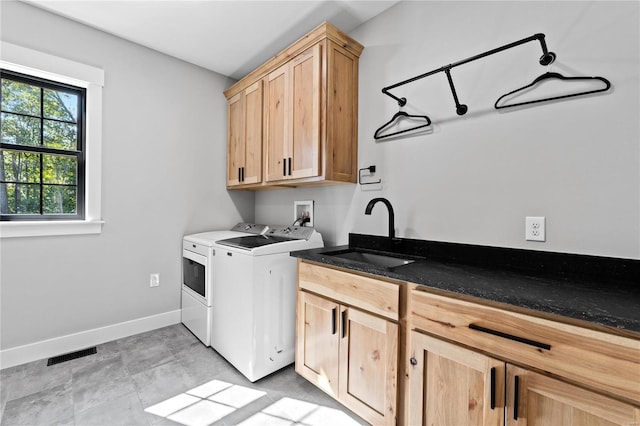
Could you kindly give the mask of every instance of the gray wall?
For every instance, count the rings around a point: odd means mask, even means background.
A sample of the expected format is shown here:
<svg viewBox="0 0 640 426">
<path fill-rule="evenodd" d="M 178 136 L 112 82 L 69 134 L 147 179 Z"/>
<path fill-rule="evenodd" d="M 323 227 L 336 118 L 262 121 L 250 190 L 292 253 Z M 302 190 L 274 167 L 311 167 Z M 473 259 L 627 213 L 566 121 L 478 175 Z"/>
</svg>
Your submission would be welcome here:
<svg viewBox="0 0 640 426">
<path fill-rule="evenodd" d="M 252 221 L 254 213 L 253 194 L 242 192 L 228 193 L 225 188 L 226 128 L 226 104 L 222 91 L 232 83 L 227 78 L 21 3 L 2 2 L 1 40 L 104 69 L 102 215 L 105 222 L 102 235 L 1 239 L 1 350 L 179 309 L 181 237 L 187 233 L 226 228 L 241 220 Z M 161 287 L 149 289 L 149 275 L 152 271 L 160 273 Z"/>
<path fill-rule="evenodd" d="M 359 110 L 359 167 L 377 164 L 382 186 L 344 186 L 256 193 L 256 221 L 275 222 L 291 219 L 294 200 L 315 200 L 316 226 L 329 244 L 345 244 L 349 232 L 387 234 L 387 210 L 381 205 L 374 208 L 372 216 L 362 214 L 369 199 L 380 196 L 389 198 L 395 209 L 397 235 L 413 238 L 640 259 L 640 213 L 639 4 L 635 2 L 409 2 L 401 2 L 349 34 L 366 46 L 360 61 Z M 551 70 L 570 76 L 604 75 L 613 83 L 613 90 L 600 96 L 579 98 L 517 110 L 494 111 L 493 104 L 499 96 L 528 83 L 547 70 L 536 62 L 542 52 L 535 42 L 455 68 L 452 72 L 460 100 L 470 108 L 464 117 L 457 117 L 445 74 L 441 73 L 391 91 L 408 99 L 407 112 L 429 115 L 435 123 L 431 133 L 399 139 L 375 141 L 372 134 L 398 110 L 396 102 L 381 93 L 380 88 L 539 32 L 545 33 L 548 45 L 559 56 Z M 546 216 L 547 242 L 528 242 L 524 240 L 524 216 Z"/>
</svg>

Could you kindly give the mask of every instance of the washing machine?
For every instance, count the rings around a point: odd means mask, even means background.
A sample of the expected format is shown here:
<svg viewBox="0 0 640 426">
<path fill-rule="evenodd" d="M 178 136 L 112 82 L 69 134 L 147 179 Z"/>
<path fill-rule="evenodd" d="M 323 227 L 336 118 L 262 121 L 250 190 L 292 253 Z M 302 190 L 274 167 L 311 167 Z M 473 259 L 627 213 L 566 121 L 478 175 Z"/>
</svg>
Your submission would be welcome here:
<svg viewBox="0 0 640 426">
<path fill-rule="evenodd" d="M 311 227 L 281 226 L 270 225 L 268 230 L 263 234 L 234 237 L 218 240 L 216 252 L 218 263 L 214 271 L 214 283 L 212 308 L 211 346 L 247 378 L 253 382 L 294 362 L 297 276 L 297 259 L 290 256 L 291 251 L 323 247 L 324 243 L 321 234 Z"/>
</svg>

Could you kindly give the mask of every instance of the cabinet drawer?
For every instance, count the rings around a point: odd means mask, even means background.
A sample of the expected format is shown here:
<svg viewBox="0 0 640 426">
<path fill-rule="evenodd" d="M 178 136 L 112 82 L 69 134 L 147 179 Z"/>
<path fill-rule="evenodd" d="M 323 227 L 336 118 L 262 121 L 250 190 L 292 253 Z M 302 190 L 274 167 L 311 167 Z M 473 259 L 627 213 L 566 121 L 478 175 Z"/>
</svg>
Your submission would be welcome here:
<svg viewBox="0 0 640 426">
<path fill-rule="evenodd" d="M 399 285 L 392 283 L 345 272 L 300 261 L 298 265 L 299 288 L 322 295 L 347 305 L 360 308 L 375 314 L 394 320 L 398 320 L 399 304 Z"/>
<path fill-rule="evenodd" d="M 533 367 L 636 402 L 640 402 L 640 340 L 619 336 L 460 300 L 436 295 L 418 290 L 412 290 L 410 304 L 410 323 L 412 329 L 420 330 L 452 340 L 507 360 Z"/>
</svg>

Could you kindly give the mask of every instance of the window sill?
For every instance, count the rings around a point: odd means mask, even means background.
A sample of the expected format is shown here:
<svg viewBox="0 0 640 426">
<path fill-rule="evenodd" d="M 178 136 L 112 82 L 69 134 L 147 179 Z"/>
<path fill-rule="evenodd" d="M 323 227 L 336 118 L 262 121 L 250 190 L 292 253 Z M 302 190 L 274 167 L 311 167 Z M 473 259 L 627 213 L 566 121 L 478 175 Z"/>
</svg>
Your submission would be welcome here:
<svg viewBox="0 0 640 426">
<path fill-rule="evenodd" d="M 72 235 L 95 234 L 101 234 L 104 221 L 91 220 L 93 221 L 70 221 L 16 222 L 4 222 L 0 223 L 0 238 L 33 237 L 49 236 Z"/>
</svg>

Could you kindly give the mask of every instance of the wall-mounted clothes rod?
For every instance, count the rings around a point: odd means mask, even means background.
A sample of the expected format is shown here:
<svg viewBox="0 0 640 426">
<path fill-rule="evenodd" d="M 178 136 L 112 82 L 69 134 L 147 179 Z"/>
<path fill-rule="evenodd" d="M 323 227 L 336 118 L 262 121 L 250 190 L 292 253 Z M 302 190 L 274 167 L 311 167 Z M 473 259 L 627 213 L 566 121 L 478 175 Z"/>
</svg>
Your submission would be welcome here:
<svg viewBox="0 0 640 426">
<path fill-rule="evenodd" d="M 398 102 L 399 106 L 405 106 L 407 101 L 404 97 L 400 98 L 389 92 L 390 90 L 435 74 L 442 72 L 446 74 L 453 97 L 456 107 L 456 111 L 458 115 L 464 115 L 468 110 L 467 104 L 460 104 L 451 74 L 451 69 L 465 64 L 521 45 L 533 41 L 539 41 L 543 53 L 538 62 L 544 66 L 548 65 L 554 62 L 556 58 L 555 53 L 549 51 L 546 44 L 544 34 L 540 33 L 531 36 L 493 49 L 436 69 L 383 88 L 382 93 L 386 94 Z"/>
<path fill-rule="evenodd" d="M 610 89 L 611 83 L 603 77 L 566 77 L 558 73 L 547 72 L 535 79 L 532 83 L 501 96 L 494 105 L 496 109 L 507 108 L 548 101 L 603 92 Z M 539 41 L 542 51 L 542 55 L 539 59 L 539 63 L 544 66 L 552 64 L 556 58 L 556 54 L 548 50 L 544 34 L 540 33 L 531 36 L 496 48 L 433 70 L 383 88 L 382 92 L 397 101 L 401 108 L 408 102 L 405 97 L 398 97 L 391 93 L 390 90 L 435 74 L 442 72 L 446 74 L 458 115 L 464 115 L 468 110 L 467 105 L 460 103 L 450 70 L 456 67 L 533 41 Z M 590 81 L 598 84 L 599 88 L 552 96 L 546 96 L 540 99 L 517 101 L 517 97 L 540 83 L 552 79 L 566 81 Z M 374 134 L 374 139 L 380 139 L 398 135 L 431 125 L 429 117 L 422 115 L 411 115 L 403 111 L 399 111 L 386 123 L 376 130 Z M 406 121 L 407 118 L 420 119 L 415 126 L 400 128 L 399 119 Z"/>
</svg>

